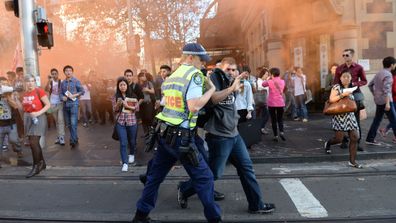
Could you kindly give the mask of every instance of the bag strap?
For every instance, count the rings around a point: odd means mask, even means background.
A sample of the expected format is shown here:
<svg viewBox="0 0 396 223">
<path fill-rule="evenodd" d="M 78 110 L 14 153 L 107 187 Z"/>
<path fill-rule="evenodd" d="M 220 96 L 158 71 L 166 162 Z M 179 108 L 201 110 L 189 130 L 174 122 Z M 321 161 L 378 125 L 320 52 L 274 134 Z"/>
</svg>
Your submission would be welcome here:
<svg viewBox="0 0 396 223">
<path fill-rule="evenodd" d="M 282 93 L 282 92 L 278 84 L 278 83 L 273 80 L 275 86 L 279 92 L 281 95 Z"/>
</svg>

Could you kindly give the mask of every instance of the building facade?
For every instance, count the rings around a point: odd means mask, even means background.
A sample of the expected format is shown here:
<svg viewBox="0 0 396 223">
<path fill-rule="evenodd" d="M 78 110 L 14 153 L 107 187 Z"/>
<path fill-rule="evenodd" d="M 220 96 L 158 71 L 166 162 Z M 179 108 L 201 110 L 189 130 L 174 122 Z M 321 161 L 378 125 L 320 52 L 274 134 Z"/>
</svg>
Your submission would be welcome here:
<svg viewBox="0 0 396 223">
<path fill-rule="evenodd" d="M 243 7 L 243 13 L 237 15 L 239 32 L 243 35 L 235 42 L 242 41 L 242 49 L 245 62 L 250 65 L 252 69 L 262 65 L 279 67 L 283 72 L 292 66 L 302 66 L 307 77 L 308 87 L 314 92 L 315 98 L 320 98 L 321 90 L 324 86 L 325 77 L 331 64 L 342 62 L 342 51 L 347 48 L 352 48 L 356 51 L 355 58 L 365 67 L 368 77 L 382 68 L 382 58 L 396 55 L 396 0 L 262 0 L 236 0 L 235 7 Z M 219 10 L 216 16 L 220 19 L 226 16 Z M 228 4 L 226 0 L 218 0 L 217 5 Z"/>
</svg>

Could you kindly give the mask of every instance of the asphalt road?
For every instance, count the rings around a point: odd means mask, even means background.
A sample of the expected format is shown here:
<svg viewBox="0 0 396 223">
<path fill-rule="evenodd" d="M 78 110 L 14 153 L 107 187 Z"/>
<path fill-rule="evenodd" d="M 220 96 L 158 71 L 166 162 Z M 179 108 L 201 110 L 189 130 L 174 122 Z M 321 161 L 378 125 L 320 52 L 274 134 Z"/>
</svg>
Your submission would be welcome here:
<svg viewBox="0 0 396 223">
<path fill-rule="evenodd" d="M 224 179 L 216 182 L 216 189 L 226 194 L 226 199 L 217 203 L 222 207 L 224 222 L 371 222 L 396 222 L 396 168 L 394 160 L 363 161 L 365 168 L 360 170 L 347 167 L 345 162 L 328 163 L 274 164 L 255 164 L 255 170 L 264 195 L 265 202 L 274 202 L 278 208 L 273 214 L 265 215 L 252 215 L 247 213 L 247 202 L 240 183 L 233 167 L 229 165 L 226 170 Z M 139 198 L 143 187 L 139 182 L 137 176 L 145 171 L 145 167 L 133 167 L 129 173 L 121 173 L 118 167 L 50 167 L 38 177 L 28 180 L 23 177 L 29 168 L 19 167 L 0 168 L 0 221 L 15 220 L 11 222 L 30 222 L 34 220 L 73 221 L 127 222 L 132 219 L 136 202 Z M 152 218 L 162 220 L 166 222 L 204 222 L 203 209 L 196 195 L 189 200 L 189 207 L 184 210 L 179 208 L 176 199 L 176 186 L 179 180 L 186 178 L 186 172 L 181 168 L 171 171 L 168 177 L 161 186 L 156 209 L 151 213 Z"/>
</svg>

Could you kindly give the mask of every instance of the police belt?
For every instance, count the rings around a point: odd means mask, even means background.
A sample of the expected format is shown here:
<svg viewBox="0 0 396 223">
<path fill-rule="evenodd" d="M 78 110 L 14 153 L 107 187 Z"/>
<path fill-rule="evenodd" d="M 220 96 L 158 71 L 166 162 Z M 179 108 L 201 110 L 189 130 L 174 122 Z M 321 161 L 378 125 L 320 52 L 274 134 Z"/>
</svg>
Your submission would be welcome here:
<svg viewBox="0 0 396 223">
<path fill-rule="evenodd" d="M 193 130 L 189 129 L 183 128 L 179 126 L 173 126 L 168 124 L 164 122 L 160 122 L 159 124 L 160 126 L 159 131 L 160 129 L 159 136 L 163 138 L 168 138 L 172 137 L 174 139 L 170 141 L 174 141 L 175 137 L 192 137 L 196 135 L 197 133 L 196 128 L 192 129 Z"/>
</svg>

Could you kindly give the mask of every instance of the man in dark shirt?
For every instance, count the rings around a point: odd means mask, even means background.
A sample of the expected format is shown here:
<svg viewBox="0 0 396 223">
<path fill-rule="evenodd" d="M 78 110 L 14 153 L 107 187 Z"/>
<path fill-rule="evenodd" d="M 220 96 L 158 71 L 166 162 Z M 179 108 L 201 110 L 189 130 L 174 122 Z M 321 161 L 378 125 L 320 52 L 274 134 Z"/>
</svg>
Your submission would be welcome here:
<svg viewBox="0 0 396 223">
<path fill-rule="evenodd" d="M 216 92 L 212 96 L 210 101 L 214 104 L 212 114 L 205 126 L 206 133 L 206 140 L 209 150 L 209 165 L 213 173 L 215 180 L 221 178 L 224 172 L 228 160 L 236 168 L 248 202 L 248 209 L 249 213 L 258 214 L 272 213 L 275 209 L 275 205 L 271 203 L 264 203 L 262 193 L 254 172 L 251 159 L 245 144 L 238 131 L 237 127 L 239 116 L 236 109 L 235 102 L 235 93 L 239 91 L 241 86 L 240 80 L 248 75 L 246 72 L 234 78 L 237 67 L 235 59 L 228 57 L 222 60 L 219 69 L 215 69 L 210 77 L 216 88 Z"/>
<path fill-rule="evenodd" d="M 130 85 L 130 90 L 133 92 L 129 92 L 136 96 L 139 101 L 139 105 L 144 98 L 143 92 L 141 87 L 140 86 L 137 82 L 137 74 L 135 78 L 134 79 L 134 74 L 132 70 L 130 69 L 128 69 L 124 71 L 124 76 L 125 76 L 127 80 L 129 85 Z"/>
<path fill-rule="evenodd" d="M 139 102 L 139 106 L 143 101 L 144 99 L 144 95 L 141 87 L 138 83 L 138 74 L 134 75 L 133 71 L 130 69 L 126 69 L 124 72 L 124 76 L 127 80 L 130 87 L 129 90 L 130 92 L 127 93 L 127 95 L 131 95 L 134 97 L 136 97 Z M 134 156 L 134 149 L 130 144 L 129 146 L 130 152 L 128 160 L 130 164 L 135 162 Z M 139 113 L 137 113 L 135 114 L 139 115 Z"/>
<path fill-rule="evenodd" d="M 160 70 L 159 75 L 157 75 L 154 82 L 155 94 L 156 101 L 155 106 L 156 113 L 160 112 L 161 110 L 160 101 L 161 103 L 162 96 L 162 92 L 161 88 L 162 84 L 169 75 L 170 77 L 171 71 L 171 67 L 170 67 L 167 65 L 162 65 L 160 68 Z"/>
<path fill-rule="evenodd" d="M 356 119 L 358 123 L 359 129 L 358 151 L 364 151 L 359 145 L 361 137 L 360 116 L 360 110 L 364 109 L 364 96 L 359 87 L 366 85 L 367 83 L 366 75 L 362 66 L 353 61 L 355 51 L 352 49 L 344 49 L 342 56 L 345 63 L 344 63 L 337 67 L 335 75 L 333 84 L 341 84 L 340 78 L 343 72 L 347 72 L 351 73 L 352 79 L 352 87 L 357 86 L 358 88 L 353 92 L 354 98 L 358 108 L 355 114 Z M 347 143 L 347 139 L 345 136 L 341 146 L 343 148 L 348 148 Z"/>
</svg>

